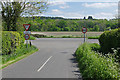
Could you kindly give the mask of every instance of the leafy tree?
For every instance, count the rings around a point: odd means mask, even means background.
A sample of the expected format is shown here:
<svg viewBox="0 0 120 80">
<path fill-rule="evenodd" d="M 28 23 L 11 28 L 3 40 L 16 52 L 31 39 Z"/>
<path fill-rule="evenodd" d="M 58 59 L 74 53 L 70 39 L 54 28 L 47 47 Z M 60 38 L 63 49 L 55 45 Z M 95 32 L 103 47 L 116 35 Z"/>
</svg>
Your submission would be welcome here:
<svg viewBox="0 0 120 80">
<path fill-rule="evenodd" d="M 28 15 L 31 16 L 44 12 L 47 8 L 47 2 L 39 1 L 41 2 L 14 2 L 16 1 L 10 2 L 7 1 L 3 2 L 4 1 L 0 2 L 0 3 L 2 7 L 2 12 L 1 10 L 2 16 L 2 20 L 5 22 L 7 30 L 6 28 L 6 30 L 10 31 L 11 30 L 15 31 L 18 29 L 16 27 L 18 26 L 16 24 L 19 18 L 19 17 Z"/>
<path fill-rule="evenodd" d="M 59 21 L 58 26 L 59 28 L 63 28 L 67 27 L 67 24 L 65 20 L 60 20 L 60 23 Z"/>
<path fill-rule="evenodd" d="M 93 30 L 95 31 L 99 31 L 99 26 L 97 25 L 95 25 Z"/>
<path fill-rule="evenodd" d="M 93 17 L 92 16 L 88 16 L 88 19 L 93 19 Z"/>
<path fill-rule="evenodd" d="M 69 27 L 65 27 L 64 30 L 65 31 L 70 31 L 70 28 Z"/>
<path fill-rule="evenodd" d="M 86 19 L 86 17 L 82 18 L 85 19 Z"/>
</svg>

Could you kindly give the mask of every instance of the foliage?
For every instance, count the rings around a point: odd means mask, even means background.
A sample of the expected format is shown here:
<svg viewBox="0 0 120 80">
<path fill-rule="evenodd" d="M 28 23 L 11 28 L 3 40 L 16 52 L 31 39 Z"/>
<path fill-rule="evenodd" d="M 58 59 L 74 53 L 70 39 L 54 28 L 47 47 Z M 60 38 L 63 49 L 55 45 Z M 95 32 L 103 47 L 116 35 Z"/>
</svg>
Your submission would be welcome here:
<svg viewBox="0 0 120 80">
<path fill-rule="evenodd" d="M 35 37 L 31 36 L 30 35 L 30 40 L 35 40 Z"/>
<path fill-rule="evenodd" d="M 88 39 L 99 39 L 99 36 L 90 36 L 92 37 L 88 37 Z"/>
<path fill-rule="evenodd" d="M 108 31 L 104 32 L 100 37 L 99 40 L 101 47 L 101 51 L 105 53 L 105 54 L 109 52 L 113 53 L 113 52 L 112 48 L 117 49 L 115 50 L 119 49 L 118 52 L 119 54 L 118 55 L 120 56 L 120 48 L 119 50 L 120 46 L 120 33 L 119 29 L 114 29 L 116 30 Z"/>
<path fill-rule="evenodd" d="M 3 31 L 2 34 L 2 54 L 10 54 L 15 52 L 18 48 L 22 47 L 22 46 L 24 43 L 24 39 L 21 35 L 23 34 L 21 33 L 11 31 L 7 32 L 9 31 Z"/>
<path fill-rule="evenodd" d="M 95 44 L 91 44 L 85 43 L 79 47 L 76 52 L 76 56 L 79 64 L 80 71 L 82 74 L 83 79 L 86 80 L 90 79 L 99 80 L 110 80 L 115 79 L 117 80 L 119 76 L 118 71 L 118 63 L 116 63 L 114 58 L 109 55 L 105 56 L 95 51 L 93 51 L 91 47 L 95 47 Z M 96 47 L 100 47 L 98 46 L 96 45 Z"/>
<path fill-rule="evenodd" d="M 9 61 L 15 60 L 16 59 L 22 56 L 26 55 L 31 54 L 32 51 L 32 53 L 36 51 L 38 49 L 34 46 L 29 47 L 31 46 L 29 44 L 27 49 L 25 44 L 23 47 L 22 45 L 22 48 L 17 49 L 14 53 L 14 54 L 7 55 L 3 55 L 2 58 L 2 63 L 4 64 L 8 62 Z"/>
<path fill-rule="evenodd" d="M 34 20 L 32 17 L 22 17 L 20 22 L 19 23 L 18 27 L 20 24 L 26 23 L 27 20 L 27 23 L 31 24 L 31 26 L 29 30 L 32 31 L 82 31 L 82 28 L 85 27 L 89 30 L 87 31 L 105 31 L 109 29 L 114 29 L 118 27 L 117 24 L 118 26 L 118 22 L 117 18 L 116 20 L 109 20 L 109 21 L 105 19 L 68 19 L 53 17 L 40 17 L 34 16 Z M 21 30 L 23 30 L 22 28 Z"/>
<path fill-rule="evenodd" d="M 89 45 L 91 49 L 92 50 L 98 52 L 100 51 L 100 45 L 96 43 L 93 43 Z"/>
<path fill-rule="evenodd" d="M 88 19 L 93 19 L 92 16 L 88 16 Z"/>
<path fill-rule="evenodd" d="M 21 39 L 20 40 L 20 44 L 21 46 L 20 47 L 24 46 L 24 44 L 25 40 L 24 35 L 22 31 L 17 31 L 20 35 Z"/>
<path fill-rule="evenodd" d="M 8 31 L 16 31 L 17 29 L 17 25 L 18 19 L 22 16 L 32 16 L 37 14 L 40 13 L 44 12 L 47 8 L 47 3 L 46 2 L 41 0 L 40 2 L 14 2 L 16 1 L 10 2 L 8 1 L 4 2 L 0 2 L 2 9 L 1 14 L 2 12 L 2 17 L 4 25 L 3 23 L 3 27 L 5 28 L 2 28 Z"/>
</svg>

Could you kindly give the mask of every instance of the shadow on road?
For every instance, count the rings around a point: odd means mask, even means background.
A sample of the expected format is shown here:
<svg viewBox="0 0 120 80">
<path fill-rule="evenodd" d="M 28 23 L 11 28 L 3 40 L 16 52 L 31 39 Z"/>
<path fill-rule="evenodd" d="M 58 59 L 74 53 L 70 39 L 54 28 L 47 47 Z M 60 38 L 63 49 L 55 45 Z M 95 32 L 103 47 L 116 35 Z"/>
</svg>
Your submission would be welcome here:
<svg viewBox="0 0 120 80">
<path fill-rule="evenodd" d="M 77 63 L 75 52 L 73 55 L 72 53 L 72 58 L 68 59 L 73 63 L 72 67 L 74 67 L 74 71 L 72 71 L 75 75 L 76 76 L 78 77 L 78 80 L 82 80 L 82 77 L 79 70 L 78 61 Z"/>
</svg>

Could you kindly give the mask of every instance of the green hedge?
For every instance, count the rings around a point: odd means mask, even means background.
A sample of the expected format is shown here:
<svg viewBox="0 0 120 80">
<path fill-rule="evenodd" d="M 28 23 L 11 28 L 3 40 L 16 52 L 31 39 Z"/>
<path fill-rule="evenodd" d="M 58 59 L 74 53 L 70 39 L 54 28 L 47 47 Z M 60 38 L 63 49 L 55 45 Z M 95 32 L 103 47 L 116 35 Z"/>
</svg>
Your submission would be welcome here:
<svg viewBox="0 0 120 80">
<path fill-rule="evenodd" d="M 3 31 L 2 34 L 2 54 L 10 54 L 16 51 L 16 50 L 24 45 L 24 41 L 23 34 L 22 32 L 18 32 L 8 31 Z"/>
<path fill-rule="evenodd" d="M 101 35 L 99 39 L 100 44 L 101 48 L 101 51 L 105 53 L 112 52 L 113 52 L 112 48 L 116 49 L 120 48 L 120 30 L 118 29 L 114 29 L 116 30 L 108 31 L 107 31 L 102 34 Z M 119 51 L 120 53 L 120 50 Z"/>
<path fill-rule="evenodd" d="M 97 52 L 92 50 L 94 46 L 96 49 L 100 46 L 98 45 L 97 47 L 97 44 L 89 44 L 85 43 L 79 47 L 76 51 L 76 54 L 77 60 L 79 64 L 80 73 L 82 74 L 82 78 L 85 80 L 90 80 L 88 79 L 92 80 L 90 79 L 95 80 L 117 80 L 119 76 L 118 71 L 119 70 L 118 67 L 118 63 L 115 62 L 114 58 L 113 58 L 110 56 L 109 55 L 105 56 Z"/>
</svg>

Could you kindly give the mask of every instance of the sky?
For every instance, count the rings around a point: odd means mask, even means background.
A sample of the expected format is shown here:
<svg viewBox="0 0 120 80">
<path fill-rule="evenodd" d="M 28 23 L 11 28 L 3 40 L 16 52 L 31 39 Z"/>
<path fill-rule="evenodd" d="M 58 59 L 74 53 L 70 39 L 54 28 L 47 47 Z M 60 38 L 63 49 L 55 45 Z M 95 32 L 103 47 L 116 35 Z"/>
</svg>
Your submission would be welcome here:
<svg viewBox="0 0 120 80">
<path fill-rule="evenodd" d="M 88 16 L 91 16 L 96 19 L 112 19 L 116 17 L 114 16 L 118 16 L 118 4 L 119 0 L 45 0 L 47 1 L 49 5 L 47 11 L 41 14 L 41 13 L 34 16 L 39 16 L 54 17 L 72 18 L 83 19 L 84 17 L 88 18 Z M 40 0 L 29 0 L 32 1 L 42 1 Z"/>
<path fill-rule="evenodd" d="M 56 17 L 71 18 L 76 18 L 81 19 L 85 17 L 87 18 L 89 16 L 93 16 L 93 18 L 100 19 L 111 19 L 115 18 L 116 15 L 117 17 L 118 11 L 118 0 L 108 0 L 104 1 L 96 0 L 90 0 L 92 1 L 88 0 L 87 1 L 81 0 L 63 0 L 65 1 L 61 0 L 50 0 L 49 3 L 48 10 L 44 13 L 39 15 L 43 16 Z"/>
</svg>

